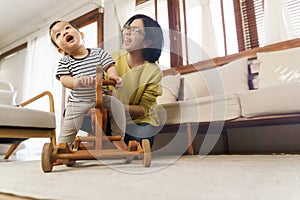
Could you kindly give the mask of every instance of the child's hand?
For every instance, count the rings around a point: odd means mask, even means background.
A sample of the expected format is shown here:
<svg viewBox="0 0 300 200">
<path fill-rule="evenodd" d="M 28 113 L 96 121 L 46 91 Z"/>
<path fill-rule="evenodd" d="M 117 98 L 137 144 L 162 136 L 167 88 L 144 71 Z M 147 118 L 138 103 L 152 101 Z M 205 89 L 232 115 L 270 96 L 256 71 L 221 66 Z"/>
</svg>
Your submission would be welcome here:
<svg viewBox="0 0 300 200">
<path fill-rule="evenodd" d="M 80 86 L 88 87 L 95 86 L 96 82 L 95 78 L 94 78 L 91 76 L 83 76 L 78 79 L 79 85 Z"/>
</svg>

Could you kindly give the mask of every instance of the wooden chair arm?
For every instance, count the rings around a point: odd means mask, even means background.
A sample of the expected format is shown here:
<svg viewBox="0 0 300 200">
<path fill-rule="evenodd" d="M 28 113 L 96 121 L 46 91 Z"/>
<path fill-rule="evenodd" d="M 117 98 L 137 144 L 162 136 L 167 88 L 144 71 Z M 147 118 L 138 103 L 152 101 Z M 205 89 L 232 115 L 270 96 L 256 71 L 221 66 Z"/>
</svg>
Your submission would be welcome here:
<svg viewBox="0 0 300 200">
<path fill-rule="evenodd" d="M 54 103 L 53 94 L 52 96 L 51 92 L 47 91 L 45 91 L 43 92 L 38 95 L 37 95 L 26 101 L 21 103 L 21 104 L 18 105 L 21 107 L 23 107 L 33 102 L 34 102 L 39 99 L 47 95 L 49 98 L 49 104 L 50 112 L 54 113 Z"/>
</svg>

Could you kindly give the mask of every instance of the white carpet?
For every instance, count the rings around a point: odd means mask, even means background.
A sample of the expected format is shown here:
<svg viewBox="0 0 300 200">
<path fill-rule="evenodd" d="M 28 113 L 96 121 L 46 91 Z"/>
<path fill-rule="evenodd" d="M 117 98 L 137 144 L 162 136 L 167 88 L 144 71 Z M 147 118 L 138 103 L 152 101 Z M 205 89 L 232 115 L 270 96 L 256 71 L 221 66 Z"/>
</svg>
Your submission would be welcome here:
<svg viewBox="0 0 300 200">
<path fill-rule="evenodd" d="M 249 200 L 296 200 L 300 199 L 300 155 L 218 155 L 216 156 L 208 156 L 204 158 L 197 156 L 184 156 L 175 162 L 176 157 L 162 157 L 153 159 L 151 168 L 144 168 L 140 161 L 134 161 L 130 164 L 122 164 L 121 160 L 108 161 L 110 165 L 106 166 L 96 161 L 77 161 L 76 167 L 56 166 L 51 173 L 43 173 L 40 166 L 40 161 L 20 161 L 0 162 L 0 192 L 8 193 L 40 199 L 54 199 L 69 200 L 73 199 L 96 200 L 100 199 L 109 200 L 122 199 L 165 200 L 169 199 L 176 200 L 190 199 L 194 200 Z"/>
</svg>

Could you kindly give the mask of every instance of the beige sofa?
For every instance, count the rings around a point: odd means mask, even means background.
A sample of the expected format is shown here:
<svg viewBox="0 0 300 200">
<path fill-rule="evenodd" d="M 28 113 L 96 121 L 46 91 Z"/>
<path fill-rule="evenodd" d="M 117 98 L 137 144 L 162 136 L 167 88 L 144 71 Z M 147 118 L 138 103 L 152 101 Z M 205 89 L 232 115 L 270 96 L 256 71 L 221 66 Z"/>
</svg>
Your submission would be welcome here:
<svg viewBox="0 0 300 200">
<path fill-rule="evenodd" d="M 18 105 L 17 106 L 15 101 L 16 95 L 16 91 L 14 91 L 12 85 L 9 83 L 4 82 L 0 82 L 0 145 L 7 144 L 11 144 L 6 153 L 3 159 L 8 159 L 15 150 L 23 140 L 30 138 L 50 138 L 50 140 L 55 146 L 56 140 L 56 136 L 55 134 L 56 126 L 54 110 L 54 102 L 52 94 L 50 92 L 46 91 Z M 26 108 L 26 106 L 32 103 L 37 101 L 46 96 L 49 100 L 49 111 L 43 111 L 30 108 Z"/>
<path fill-rule="evenodd" d="M 220 58 L 215 58 L 208 62 L 201 62 L 194 65 L 183 66 L 166 71 L 162 82 L 163 90 L 163 95 L 157 99 L 163 111 L 162 124 L 163 128 L 160 133 L 172 132 L 176 131 L 176 127 L 185 125 L 189 144 L 188 149 L 188 154 L 194 154 L 193 144 L 193 140 L 197 131 L 191 133 L 191 126 L 196 125 L 199 130 L 207 131 L 209 125 L 214 122 L 218 122 L 223 128 L 219 130 L 225 135 L 224 141 L 226 146 L 226 129 L 230 127 L 282 124 L 297 123 L 300 121 L 300 81 L 300 39 L 293 40 L 284 42 L 250 50 L 233 55 Z"/>
</svg>

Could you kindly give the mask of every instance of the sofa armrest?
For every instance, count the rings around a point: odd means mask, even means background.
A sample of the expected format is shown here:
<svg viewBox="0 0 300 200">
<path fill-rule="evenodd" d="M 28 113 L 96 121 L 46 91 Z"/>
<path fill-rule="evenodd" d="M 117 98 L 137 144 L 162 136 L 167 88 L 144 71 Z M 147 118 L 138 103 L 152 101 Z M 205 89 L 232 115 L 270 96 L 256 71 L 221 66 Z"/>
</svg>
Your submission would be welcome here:
<svg viewBox="0 0 300 200">
<path fill-rule="evenodd" d="M 49 99 L 49 104 L 50 112 L 54 113 L 54 103 L 53 94 L 52 96 L 51 92 L 47 91 L 45 91 L 41 93 L 40 94 L 35 96 L 24 102 L 18 105 L 21 107 L 23 107 L 33 102 L 34 102 L 39 99 L 47 95 Z"/>
</svg>

